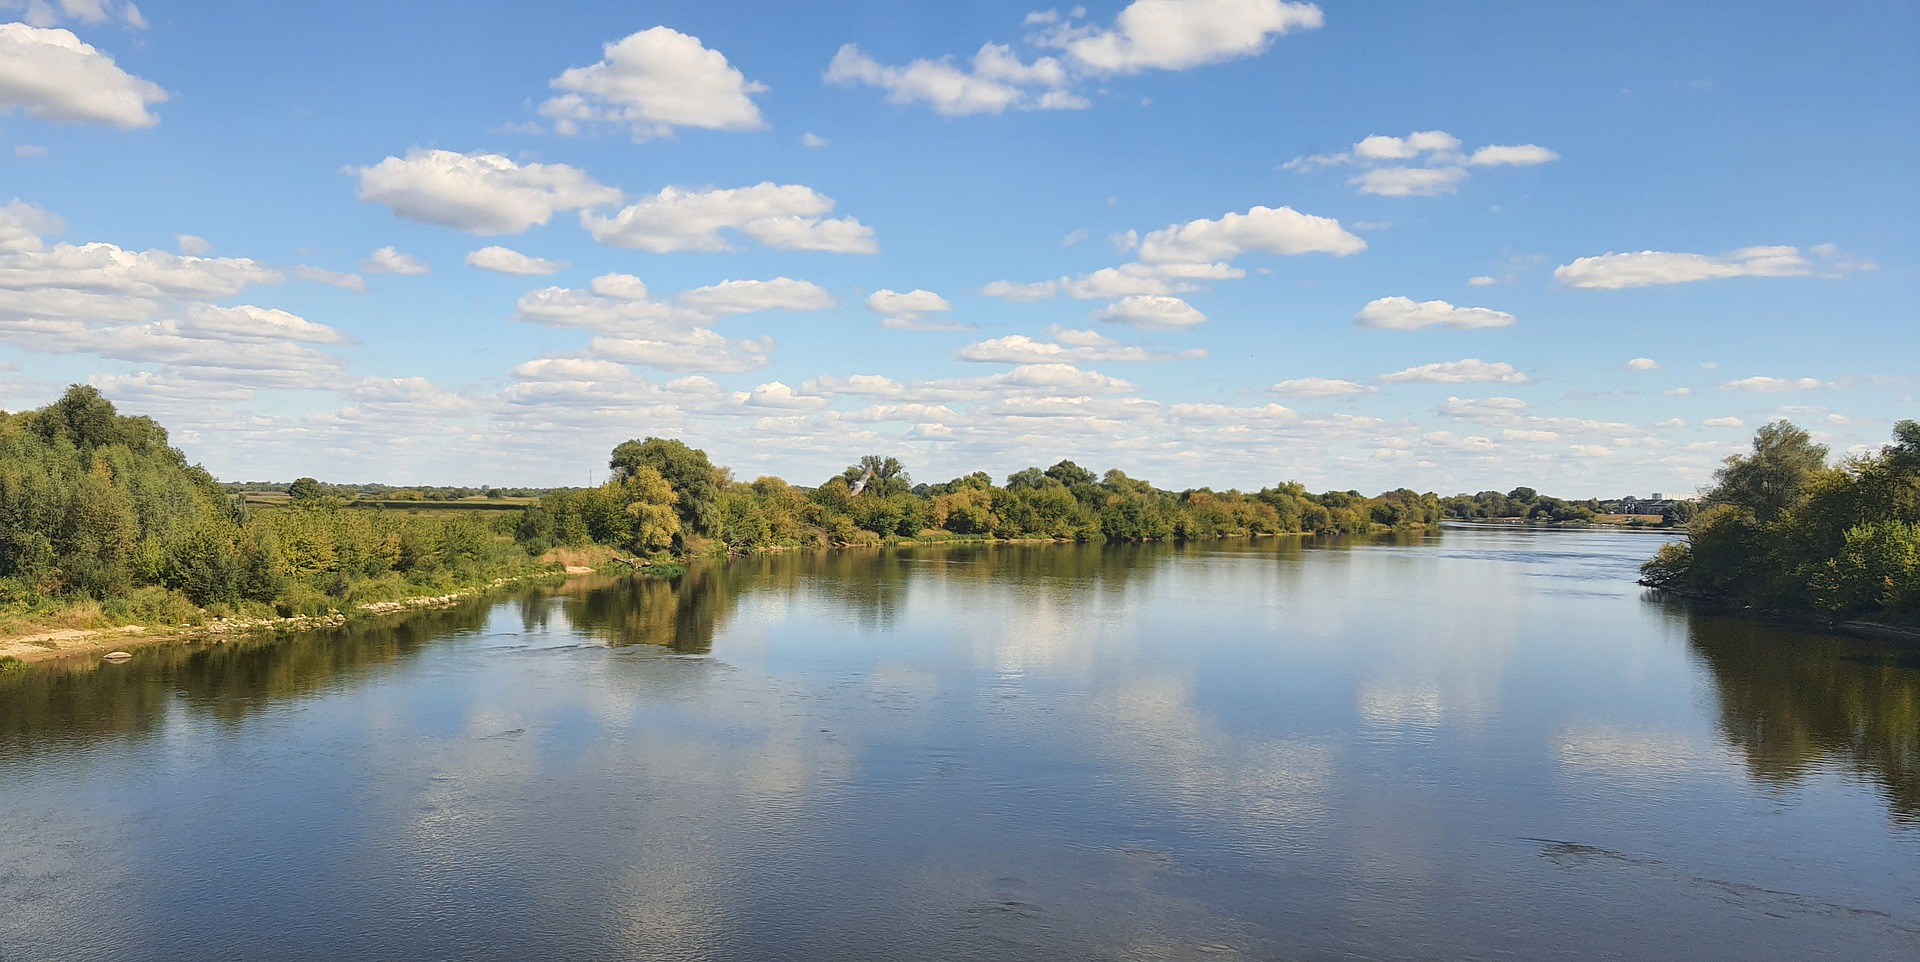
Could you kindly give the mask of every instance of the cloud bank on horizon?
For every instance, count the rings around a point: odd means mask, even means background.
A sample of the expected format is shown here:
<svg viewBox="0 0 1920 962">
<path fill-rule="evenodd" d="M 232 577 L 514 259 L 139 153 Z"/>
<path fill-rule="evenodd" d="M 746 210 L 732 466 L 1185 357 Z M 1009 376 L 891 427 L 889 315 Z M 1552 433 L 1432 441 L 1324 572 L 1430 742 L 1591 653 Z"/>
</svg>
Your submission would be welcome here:
<svg viewBox="0 0 1920 962">
<path fill-rule="evenodd" d="M 1381 10 L 1268 0 L 1142 0 L 1068 9 L 901 7 L 883 23 L 825 20 L 777 3 L 723 18 L 694 4 L 586 5 L 559 16 L 426 4 L 332 15 L 274 10 L 290 26 L 251 46 L 234 45 L 216 10 L 0 1 L 0 165 L 0 408 L 34 407 L 79 380 L 175 429 L 175 442 L 224 478 L 576 484 L 625 437 L 681 436 L 745 476 L 773 472 L 807 484 L 874 450 L 900 457 L 921 481 L 1071 459 L 1168 484 L 1474 490 L 1525 485 L 1577 496 L 1691 490 L 1761 422 L 1789 416 L 1842 452 L 1876 445 L 1914 405 L 1920 341 L 1911 336 L 1920 199 L 1903 169 L 1920 149 L 1920 128 L 1883 122 L 1920 108 L 1920 12 L 1760 3 L 1730 32 L 1722 10 L 1668 11 L 1658 35 L 1571 9 Z M 1553 42 L 1575 30 L 1590 38 L 1581 62 L 1553 55 Z M 1431 68 L 1436 37 L 1449 44 L 1448 70 Z M 1814 21 L 1835 44 L 1799 44 Z"/>
</svg>

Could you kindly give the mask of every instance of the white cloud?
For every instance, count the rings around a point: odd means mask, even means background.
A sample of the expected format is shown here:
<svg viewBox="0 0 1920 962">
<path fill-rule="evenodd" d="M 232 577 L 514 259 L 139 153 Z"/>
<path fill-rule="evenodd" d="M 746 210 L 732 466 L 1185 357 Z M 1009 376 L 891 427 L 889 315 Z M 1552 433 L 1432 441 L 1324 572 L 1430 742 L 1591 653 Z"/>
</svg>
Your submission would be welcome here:
<svg viewBox="0 0 1920 962">
<path fill-rule="evenodd" d="M 350 343 L 352 339 L 339 330 L 312 322 L 283 310 L 262 308 L 249 305 L 230 307 L 196 304 L 188 307 L 178 329 L 191 334 L 240 340 L 259 341 L 283 340 L 308 343 L 331 344 Z"/>
<path fill-rule="evenodd" d="M 1244 276 L 1244 271 L 1222 264 L 1156 264 L 1129 263 L 1116 268 L 1105 268 L 1086 274 L 1028 283 L 998 281 L 987 284 L 981 290 L 985 295 L 1015 302 L 1029 302 L 1050 299 L 1060 295 L 1079 300 L 1108 300 L 1135 294 L 1172 294 L 1196 290 L 1194 280 L 1213 280 L 1236 279 Z"/>
<path fill-rule="evenodd" d="M 1090 235 L 1089 229 L 1084 228 L 1078 228 L 1070 232 L 1062 238 L 1062 247 L 1071 247 L 1087 240 Z"/>
<path fill-rule="evenodd" d="M 1061 48 L 1076 65 L 1095 74 L 1128 74 L 1151 70 L 1181 70 L 1259 55 L 1269 47 L 1273 39 L 1293 31 L 1318 29 L 1324 22 L 1321 10 L 1312 4 L 1282 2 L 1278 0 L 1136 0 L 1119 13 L 1110 29 L 1062 25 L 1043 35 L 1043 40 Z"/>
<path fill-rule="evenodd" d="M 1467 283 L 1471 286 L 1478 287 L 1496 286 L 1501 282 L 1497 279 L 1488 275 L 1479 275 L 1469 279 Z"/>
<path fill-rule="evenodd" d="M 775 344 L 771 337 L 734 341 L 709 328 L 720 316 L 774 308 L 815 309 L 831 296 L 813 284 L 784 278 L 768 281 L 734 281 L 682 293 L 672 304 L 656 300 L 639 277 L 609 273 L 593 279 L 588 290 L 549 287 L 529 292 L 517 300 L 514 320 L 551 327 L 586 329 L 594 334 L 585 351 L 590 358 L 673 370 L 719 373 L 751 370 L 768 365 Z"/>
<path fill-rule="evenodd" d="M 827 147 L 830 143 L 827 139 L 809 131 L 810 132 L 803 133 L 798 142 L 803 146 L 812 149 L 819 149 Z"/>
<path fill-rule="evenodd" d="M 1547 430 L 1525 429 L 1510 429 L 1503 429 L 1502 436 L 1503 440 L 1530 442 L 1548 442 L 1557 440 L 1560 436 L 1558 432 Z"/>
<path fill-rule="evenodd" d="M 43 235 L 62 233 L 66 227 L 59 217 L 31 204 L 15 199 L 0 208 L 0 253 L 16 251 L 39 251 L 44 248 Z"/>
<path fill-rule="evenodd" d="M 827 397 L 799 394 L 784 382 L 774 381 L 757 385 L 751 391 L 735 393 L 734 397 L 737 402 L 747 407 L 770 408 L 789 410 L 815 410 L 826 406 L 830 402 Z"/>
<path fill-rule="evenodd" d="M 1719 278 L 1801 276 L 1811 273 L 1811 265 L 1794 246 L 1761 246 L 1744 248 L 1722 255 L 1645 251 L 1584 257 L 1554 269 L 1554 279 L 1564 286 L 1579 289 L 1619 289 L 1685 283 Z"/>
<path fill-rule="evenodd" d="M 952 310 L 951 302 L 936 293 L 922 289 L 901 293 L 886 288 L 872 293 L 865 301 L 866 309 L 883 316 L 882 325 L 889 328 L 912 330 L 964 330 L 965 326 L 943 321 L 928 321 L 927 314 L 943 314 Z"/>
<path fill-rule="evenodd" d="M 369 274 L 423 275 L 430 272 L 430 266 L 412 255 L 397 251 L 393 246 L 389 245 L 376 250 L 360 262 L 359 268 Z"/>
<path fill-rule="evenodd" d="M 699 39 L 659 25 L 605 45 L 603 60 L 590 66 L 570 68 L 549 83 L 562 94 L 541 104 L 540 114 L 554 121 L 557 133 L 574 134 L 585 123 L 607 123 L 629 128 L 635 141 L 672 136 L 676 127 L 737 131 L 762 129 L 766 125 L 751 95 L 767 90 L 764 85 L 749 81 L 719 52 L 705 47 Z"/>
<path fill-rule="evenodd" d="M 204 255 L 212 251 L 213 245 L 203 238 L 188 234 L 176 234 L 176 240 L 177 246 L 182 254 L 195 256 Z"/>
<path fill-rule="evenodd" d="M 1294 30 L 1319 28 L 1324 18 L 1316 6 L 1279 0 L 1137 0 L 1120 12 L 1110 28 L 1077 22 L 1085 13 L 1077 8 L 1069 17 L 1029 14 L 1023 25 L 1039 29 L 1027 38 L 1030 44 L 1062 50 L 1061 57 L 1041 56 L 1027 62 L 1008 45 L 985 43 L 965 65 L 950 56 L 916 59 L 903 66 L 883 65 L 851 43 L 836 52 L 823 78 L 830 84 L 871 86 L 887 91 L 887 101 L 900 104 L 924 103 L 944 116 L 960 116 L 1016 110 L 1085 109 L 1091 102 L 1080 90 L 1100 77 L 1154 70 L 1180 70 L 1258 55 L 1277 37 Z"/>
<path fill-rule="evenodd" d="M 1705 426 L 1712 427 L 1743 428 L 1744 424 L 1738 417 L 1727 417 L 1710 418 L 1701 422 Z"/>
<path fill-rule="evenodd" d="M 465 261 L 469 266 L 498 273 L 525 276 L 543 276 L 553 274 L 572 266 L 566 262 L 534 257 L 503 246 L 494 245 L 475 250 L 466 255 Z"/>
<path fill-rule="evenodd" d="M 1406 297 L 1390 296 L 1370 301 L 1355 317 L 1356 327 L 1376 329 L 1411 330 L 1437 326 L 1449 329 L 1474 329 L 1512 326 L 1517 319 L 1511 314 L 1486 308 L 1457 307 L 1443 300 L 1415 302 Z"/>
<path fill-rule="evenodd" d="M 49 149 L 42 145 L 19 144 L 12 148 L 13 154 L 19 158 L 34 158 L 46 156 Z"/>
<path fill-rule="evenodd" d="M 609 361 L 579 358 L 563 358 L 540 358 L 525 362 L 513 368 L 511 373 L 517 378 L 534 381 L 565 381 L 582 382 L 623 380 L 631 377 L 632 373 L 626 366 Z"/>
<path fill-rule="evenodd" d="M 151 127 L 159 121 L 147 108 L 167 100 L 169 95 L 155 83 L 127 74 L 108 56 L 65 29 L 44 29 L 21 23 L 0 24 L 0 112 L 14 107 L 37 119 L 82 123 L 98 123 L 125 129 Z"/>
<path fill-rule="evenodd" d="M 1451 395 L 1438 409 L 1439 413 L 1453 420 L 1495 424 L 1510 422 L 1525 417 L 1530 404 L 1521 399 L 1509 397 L 1494 397 L 1482 399 L 1464 399 Z"/>
<path fill-rule="evenodd" d="M 1090 314 L 1094 319 L 1149 328 L 1177 328 L 1190 327 L 1205 323 L 1208 317 L 1180 298 L 1166 295 L 1138 294 L 1127 296 Z"/>
<path fill-rule="evenodd" d="M 823 77 L 829 84 L 846 85 L 862 84 L 886 90 L 888 102 L 899 104 L 926 103 L 945 117 L 1004 112 L 1008 109 L 1033 110 L 1080 109 L 1090 105 L 1085 99 L 1064 89 L 1068 74 L 1055 58 L 1043 57 L 1030 64 L 1022 61 L 1009 47 L 988 43 L 973 56 L 970 69 L 956 66 L 950 57 L 935 60 L 917 59 L 903 67 L 882 65 L 850 43 L 840 47 Z"/>
<path fill-rule="evenodd" d="M 1362 193 L 1380 196 L 1433 196 L 1455 192 L 1469 176 L 1468 167 L 1535 166 L 1560 159 L 1555 151 L 1532 144 L 1483 146 L 1469 153 L 1463 153 L 1461 140 L 1443 130 L 1418 131 L 1403 137 L 1371 134 L 1343 152 L 1301 156 L 1290 161 L 1283 167 L 1304 172 L 1338 166 L 1370 168 L 1348 181 Z"/>
<path fill-rule="evenodd" d="M 955 351 L 954 358 L 965 361 L 1023 364 L 1061 362 L 1141 362 L 1204 358 L 1208 353 L 1200 348 L 1176 352 L 1158 352 L 1121 342 L 1093 331 L 1057 329 L 1051 332 L 1052 340 L 1041 340 L 1018 334 L 976 342 Z"/>
<path fill-rule="evenodd" d="M 518 164 L 502 155 L 413 148 L 404 159 L 390 156 L 374 166 L 348 169 L 359 178 L 359 200 L 385 205 L 403 219 L 459 229 L 482 235 L 513 234 L 547 223 L 555 212 L 616 203 L 622 199 L 621 191 L 599 183 L 582 170 L 562 164 Z"/>
<path fill-rule="evenodd" d="M 1609 448 L 1601 445 L 1581 444 L 1570 445 L 1569 450 L 1574 456 L 1584 458 L 1602 458 L 1613 457 L 1615 452 Z"/>
<path fill-rule="evenodd" d="M 1560 159 L 1560 155 L 1549 149 L 1531 144 L 1506 146 L 1492 145 L 1481 147 L 1468 157 L 1466 163 L 1473 166 L 1533 166 L 1550 162 Z"/>
<path fill-rule="evenodd" d="M 771 248 L 871 254 L 878 251 L 872 230 L 852 218 L 825 218 L 834 209 L 835 201 L 805 186 L 762 183 L 753 186 L 700 191 L 669 187 L 607 217 L 588 211 L 581 213 L 582 224 L 598 242 L 660 253 L 679 251 L 726 251 L 732 247 L 721 231 L 736 231 Z"/>
<path fill-rule="evenodd" d="M 1315 378 L 1286 379 L 1268 389 L 1273 393 L 1283 396 L 1314 398 L 1334 397 L 1378 392 L 1375 388 L 1344 379 Z"/>
<path fill-rule="evenodd" d="M 676 302 L 683 306 L 708 315 L 719 316 L 774 310 L 801 311 L 817 311 L 837 307 L 839 302 L 830 292 L 812 282 L 784 277 L 778 277 L 771 280 L 730 280 L 684 292 L 676 297 Z"/>
<path fill-rule="evenodd" d="M 1378 380 L 1384 383 L 1489 383 L 1522 384 L 1529 383 L 1531 379 L 1508 364 L 1500 362 L 1487 362 L 1471 358 L 1458 361 L 1426 364 L 1379 376 Z"/>
<path fill-rule="evenodd" d="M 714 331 L 703 328 L 682 332 L 671 338 L 625 338 L 597 337 L 589 341 L 587 353 L 620 362 L 669 370 L 717 373 L 737 373 L 764 367 L 769 363 L 774 344 L 771 338 L 732 342 Z"/>
<path fill-rule="evenodd" d="M 1722 386 L 1722 390 L 1762 393 L 1781 393 L 1830 388 L 1834 385 L 1811 378 L 1786 379 L 1763 376 L 1753 376 L 1728 382 Z"/>
<path fill-rule="evenodd" d="M 1370 170 L 1348 181 L 1365 194 L 1394 197 L 1419 196 L 1433 196 L 1455 192 L 1459 183 L 1467 178 L 1466 170 L 1459 168 L 1410 168 L 1393 167 Z"/>
<path fill-rule="evenodd" d="M 1343 229 L 1336 219 L 1300 213 L 1289 207 L 1271 208 L 1256 205 L 1244 214 L 1228 213 L 1217 219 L 1199 219 L 1148 233 L 1140 242 L 1140 260 L 1150 263 L 1203 264 L 1229 261 L 1247 251 L 1261 251 L 1278 255 L 1293 255 L 1324 251 L 1339 258 L 1366 249 L 1365 241 Z"/>
<path fill-rule="evenodd" d="M 1644 371 L 1660 369 L 1664 366 L 1654 359 L 1643 357 L 1637 357 L 1629 360 L 1625 366 L 1628 371 Z"/>
<path fill-rule="evenodd" d="M 212 298 L 229 296 L 250 285 L 280 283 L 284 278 L 279 271 L 248 258 L 213 258 L 184 256 L 156 250 L 129 251 L 109 243 L 59 244 L 49 249 L 21 248 L 28 242 L 15 238 L 12 248 L 0 248 L 0 290 L 60 289 L 137 297 L 164 298 Z M 8 235 L 0 222 L 0 242 Z"/>
</svg>

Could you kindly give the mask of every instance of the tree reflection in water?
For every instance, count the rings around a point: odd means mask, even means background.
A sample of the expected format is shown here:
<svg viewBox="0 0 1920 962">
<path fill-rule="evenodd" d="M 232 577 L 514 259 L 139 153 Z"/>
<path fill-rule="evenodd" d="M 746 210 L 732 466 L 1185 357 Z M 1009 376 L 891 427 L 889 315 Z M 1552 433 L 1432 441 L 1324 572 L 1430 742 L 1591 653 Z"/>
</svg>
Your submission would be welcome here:
<svg viewBox="0 0 1920 962">
<path fill-rule="evenodd" d="M 1789 630 L 1736 619 L 1696 614 L 1688 620 L 1691 648 L 1709 666 L 1719 692 L 1721 730 L 1730 743 L 1739 748 L 1753 777 L 1777 784 L 1793 783 L 1817 768 L 1838 763 L 1876 784 L 1886 795 L 1891 815 L 1897 822 L 1920 827 L 1920 650 L 1911 645 L 1883 644 L 1830 635 Z"/>
<path fill-rule="evenodd" d="M 13 754 L 88 745 L 102 738 L 147 736 L 163 727 L 169 711 L 184 708 L 192 714 L 232 725 L 272 705 L 344 687 L 400 666 L 433 640 L 482 628 L 496 599 L 473 599 L 452 607 L 356 621 L 338 628 L 292 633 L 264 632 L 234 636 L 217 643 L 160 644 L 139 648 L 133 662 L 103 666 L 96 657 L 82 657 L 0 674 L 0 761 Z"/>
</svg>

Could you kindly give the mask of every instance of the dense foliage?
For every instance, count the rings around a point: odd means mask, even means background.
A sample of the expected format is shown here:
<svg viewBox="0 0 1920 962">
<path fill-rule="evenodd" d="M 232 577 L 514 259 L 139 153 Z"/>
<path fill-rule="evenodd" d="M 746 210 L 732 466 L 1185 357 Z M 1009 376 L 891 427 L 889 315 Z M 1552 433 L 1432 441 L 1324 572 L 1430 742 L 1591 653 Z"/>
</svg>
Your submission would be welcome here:
<svg viewBox="0 0 1920 962">
<path fill-rule="evenodd" d="M 915 484 L 897 459 L 872 455 L 812 488 L 800 488 L 773 476 L 742 483 L 682 442 L 653 438 L 624 442 L 612 452 L 610 480 L 596 488 L 554 491 L 523 515 L 517 534 L 533 550 L 597 542 L 640 554 L 682 553 L 704 544 L 734 551 L 869 543 L 912 537 L 1133 541 L 1211 538 L 1305 532 L 1356 533 L 1433 524 L 1442 516 L 1437 497 L 1401 489 L 1370 498 L 1351 491 L 1313 494 L 1290 482 L 1250 493 L 1204 489 L 1169 492 L 1115 470 L 1100 476 L 1066 459 L 1046 469 L 1031 467 L 1008 476 L 1001 485 L 981 471 L 938 484 Z"/>
<path fill-rule="evenodd" d="M 1758 430 L 1750 454 L 1730 457 L 1716 474 L 1716 486 L 1706 497 L 1707 507 L 1693 520 L 1687 540 L 1668 544 L 1643 569 L 1646 584 L 1747 605 L 1790 610 L 1813 610 L 1920 622 L 1920 423 L 1906 419 L 1894 427 L 1894 442 L 1879 452 L 1828 465 L 1827 449 L 1787 421 L 1776 422 Z"/>
<path fill-rule="evenodd" d="M 247 511 L 198 466 L 189 465 L 158 424 L 145 417 L 123 417 L 92 387 L 76 386 L 47 408 L 0 416 L 0 616 L 10 620 L 43 618 L 79 607 L 99 619 L 177 622 L 213 613 L 315 614 L 353 602 L 393 598 L 530 570 L 535 566 L 510 538 L 513 517 L 488 520 L 345 509 L 340 499 L 316 494 L 282 510 Z"/>
</svg>

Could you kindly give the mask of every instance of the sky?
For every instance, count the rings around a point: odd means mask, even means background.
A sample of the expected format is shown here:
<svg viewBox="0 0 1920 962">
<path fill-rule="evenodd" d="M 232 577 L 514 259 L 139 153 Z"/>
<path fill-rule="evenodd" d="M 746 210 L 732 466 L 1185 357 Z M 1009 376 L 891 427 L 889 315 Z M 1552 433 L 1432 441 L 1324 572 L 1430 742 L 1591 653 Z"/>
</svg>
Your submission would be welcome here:
<svg viewBox="0 0 1920 962">
<path fill-rule="evenodd" d="M 0 0 L 0 410 L 33 408 L 80 382 L 171 428 L 174 443 L 221 479 L 560 486 L 604 478 L 607 451 L 628 437 L 680 437 L 747 479 L 767 473 L 815 484 L 868 452 L 898 457 L 919 482 L 1072 460 L 1174 487 L 1256 488 L 1290 479 L 1321 489 L 1472 491 L 1528 486 L 1569 497 L 1692 493 L 1765 422 L 1787 417 L 1841 454 L 1877 449 L 1920 394 L 1920 3 L 1309 4 L 1264 0 L 1140 0 L 1047 8 L 1028 3 L 334 3 L 322 5 Z"/>
</svg>

